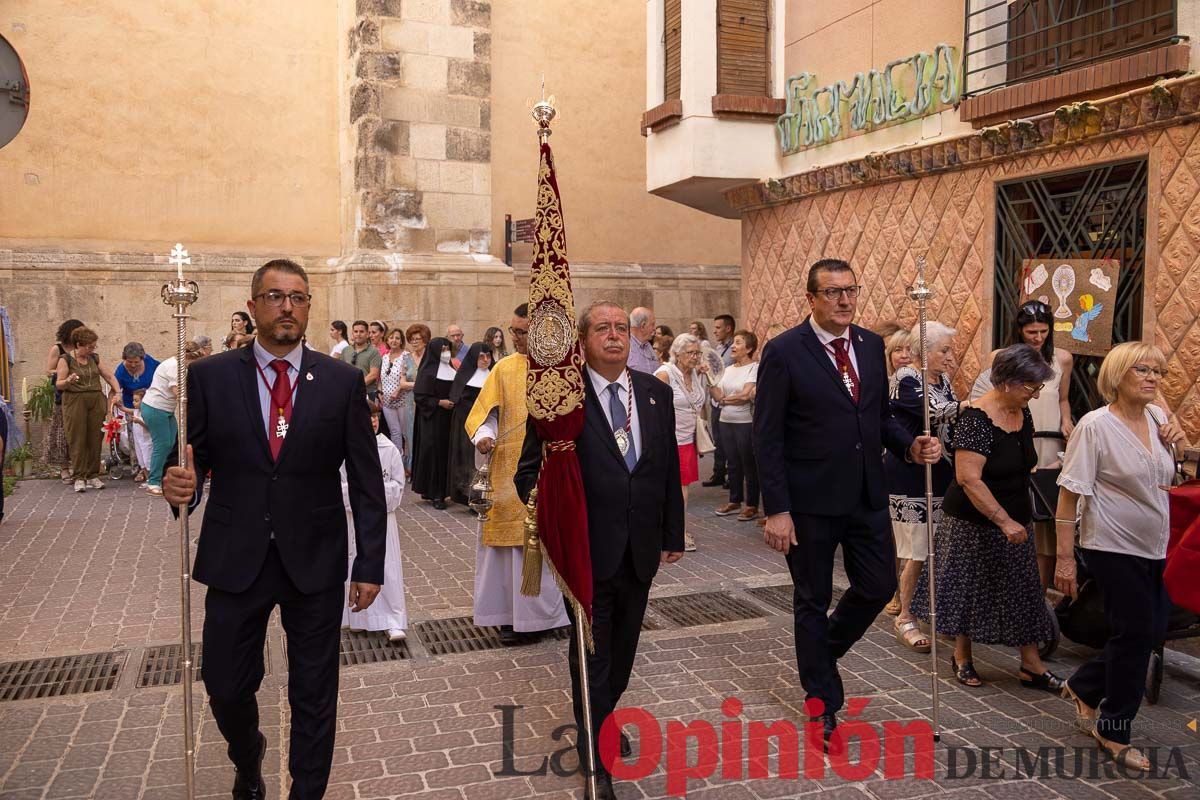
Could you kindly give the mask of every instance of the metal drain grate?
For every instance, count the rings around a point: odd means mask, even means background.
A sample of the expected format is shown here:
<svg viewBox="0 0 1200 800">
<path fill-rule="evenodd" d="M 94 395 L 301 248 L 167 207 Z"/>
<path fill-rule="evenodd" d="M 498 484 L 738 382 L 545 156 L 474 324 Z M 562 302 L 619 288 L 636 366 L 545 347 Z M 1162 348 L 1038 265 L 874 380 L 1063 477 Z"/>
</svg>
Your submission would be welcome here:
<svg viewBox="0 0 1200 800">
<path fill-rule="evenodd" d="M 425 621 L 416 624 L 416 630 L 421 641 L 431 655 L 443 655 L 497 649 L 502 647 L 496 627 L 477 627 L 468 616 Z"/>
<path fill-rule="evenodd" d="M 126 655 L 119 651 L 106 652 L 4 663 L 0 664 L 0 701 L 8 701 L 44 698 L 112 690 L 116 685 L 118 676 Z"/>
<path fill-rule="evenodd" d="M 754 598 L 772 607 L 784 612 L 793 612 L 793 597 L 794 587 L 791 583 L 753 588 L 747 590 Z"/>
<path fill-rule="evenodd" d="M 169 686 L 181 684 L 183 677 L 182 643 L 148 647 L 145 651 L 137 684 L 138 688 Z M 202 646 L 194 641 L 192 645 L 193 680 L 201 680 Z"/>
<path fill-rule="evenodd" d="M 341 666 L 349 666 L 407 660 L 412 657 L 407 641 L 392 643 L 383 632 L 350 631 L 344 629 L 341 634 L 339 654 Z"/>
<path fill-rule="evenodd" d="M 764 617 L 763 611 L 755 605 L 722 592 L 709 592 L 651 599 L 650 604 L 657 612 L 678 626 L 685 627 L 722 623 Z"/>
<path fill-rule="evenodd" d="M 747 590 L 755 599 L 790 615 L 794 611 L 793 601 L 794 585 L 789 583 L 761 587 L 751 588 Z M 831 606 L 835 605 L 844 593 L 843 589 L 835 587 L 832 591 Z"/>
</svg>

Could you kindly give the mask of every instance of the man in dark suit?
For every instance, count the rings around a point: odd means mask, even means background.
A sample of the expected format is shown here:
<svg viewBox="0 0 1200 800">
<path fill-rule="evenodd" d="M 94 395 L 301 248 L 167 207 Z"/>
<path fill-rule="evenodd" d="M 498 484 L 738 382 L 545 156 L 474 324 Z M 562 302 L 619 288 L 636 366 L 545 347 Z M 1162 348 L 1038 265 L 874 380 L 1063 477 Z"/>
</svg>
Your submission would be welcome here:
<svg viewBox="0 0 1200 800">
<path fill-rule="evenodd" d="M 256 694 L 264 673 L 263 650 L 269 616 L 277 604 L 287 639 L 291 728 L 289 765 L 293 800 L 323 797 L 332 763 L 337 700 L 339 635 L 348 559 L 347 531 L 338 466 L 346 464 L 357 546 L 348 600 L 354 611 L 371 605 L 383 581 L 386 519 L 382 473 L 366 400 L 363 376 L 360 370 L 302 346 L 311 297 L 306 272 L 294 262 L 275 259 L 255 272 L 248 307 L 257 328 L 254 344 L 196 362 L 188 371 L 188 468 L 169 468 L 164 478 L 164 495 L 175 507 L 184 502 L 194 510 L 204 489 L 200 477 L 211 471 L 211 487 L 193 567 L 194 579 L 207 585 L 203 639 L 203 677 L 213 715 L 228 744 L 228 754 L 236 769 L 233 797 L 254 800 L 266 797 L 261 766 L 267 743 L 260 730 Z"/>
<path fill-rule="evenodd" d="M 767 544 L 785 554 L 794 585 L 794 629 L 798 668 L 807 696 L 822 701 L 821 719 L 827 749 L 845 695 L 836 663 L 864 633 L 895 592 L 897 580 L 882 456 L 884 446 L 901 457 L 921 463 L 934 463 L 941 454 L 936 437 L 910 437 L 891 415 L 883 341 L 878 335 L 852 324 L 860 287 L 848 262 L 825 258 L 811 266 L 806 289 L 812 313 L 808 320 L 774 338 L 765 348 L 759 368 L 754 422 L 756 451 L 767 519 L 764 535 Z M 831 616 L 826 616 L 831 599 L 834 552 L 840 544 L 850 585 Z"/>
<path fill-rule="evenodd" d="M 579 333 L 585 352 L 586 421 L 576 445 L 586 496 L 593 585 L 592 628 L 595 651 L 587 657 L 595 748 L 603 721 L 612 714 L 629 682 L 651 583 L 661 563 L 673 563 L 683 556 L 684 511 L 671 389 L 650 375 L 626 368 L 630 332 L 628 315 L 615 303 L 594 303 L 580 315 Z M 519 465 L 514 479 L 519 496 L 525 501 L 536 484 L 543 446 L 530 419 Z M 579 731 L 584 730 L 577 647 L 568 647 L 575 720 Z M 598 798 L 613 798 L 611 781 L 596 752 Z M 586 774 L 587 757 L 579 737 L 580 764 Z M 628 752 L 627 740 L 622 741 L 622 750 Z"/>
</svg>

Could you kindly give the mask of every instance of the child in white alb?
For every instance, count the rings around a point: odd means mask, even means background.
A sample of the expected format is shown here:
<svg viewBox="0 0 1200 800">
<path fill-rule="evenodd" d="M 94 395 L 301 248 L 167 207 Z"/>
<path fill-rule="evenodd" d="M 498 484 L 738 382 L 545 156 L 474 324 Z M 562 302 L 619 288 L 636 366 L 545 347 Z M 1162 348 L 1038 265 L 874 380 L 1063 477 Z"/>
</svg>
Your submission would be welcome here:
<svg viewBox="0 0 1200 800">
<path fill-rule="evenodd" d="M 372 605 L 364 611 L 353 612 L 344 604 L 342 625 L 353 631 L 386 631 L 389 640 L 396 642 L 404 640 L 407 618 L 398 528 L 395 512 L 400 505 L 405 485 L 405 473 L 401 451 L 386 437 L 379 434 L 379 413 L 375 412 L 372 417 L 383 474 L 387 515 L 384 583 L 378 596 Z M 353 517 L 350 508 L 346 468 L 344 463 L 341 468 L 342 493 L 346 511 L 349 543 L 349 564 L 352 564 L 356 553 Z M 347 599 L 350 579 L 348 574 L 346 583 Z"/>
</svg>

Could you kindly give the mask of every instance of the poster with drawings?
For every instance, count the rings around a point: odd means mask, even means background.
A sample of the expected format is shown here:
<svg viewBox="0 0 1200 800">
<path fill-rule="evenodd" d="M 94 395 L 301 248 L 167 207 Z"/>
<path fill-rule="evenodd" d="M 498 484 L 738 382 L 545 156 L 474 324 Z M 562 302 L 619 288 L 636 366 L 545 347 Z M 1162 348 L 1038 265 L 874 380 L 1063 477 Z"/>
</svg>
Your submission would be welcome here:
<svg viewBox="0 0 1200 800">
<path fill-rule="evenodd" d="M 1103 357 L 1112 347 L 1113 320 L 1119 272 L 1119 262 L 1111 259 L 1028 259 L 1023 261 L 1020 275 L 1021 303 L 1033 299 L 1048 304 L 1052 310 L 1055 345 L 1077 355 Z"/>
</svg>

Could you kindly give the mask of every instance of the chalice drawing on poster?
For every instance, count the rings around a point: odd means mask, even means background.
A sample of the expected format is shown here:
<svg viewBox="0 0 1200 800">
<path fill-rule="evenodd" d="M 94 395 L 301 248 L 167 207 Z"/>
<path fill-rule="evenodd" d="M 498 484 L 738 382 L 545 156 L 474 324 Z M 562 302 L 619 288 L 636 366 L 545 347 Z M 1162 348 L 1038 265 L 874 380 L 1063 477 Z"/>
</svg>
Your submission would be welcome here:
<svg viewBox="0 0 1200 800">
<path fill-rule="evenodd" d="M 1059 301 L 1059 305 L 1054 314 L 1055 318 L 1062 319 L 1068 319 L 1073 315 L 1066 302 L 1067 298 L 1075 288 L 1075 272 L 1068 264 L 1061 264 L 1053 273 L 1051 285 L 1053 290 Z"/>
</svg>

